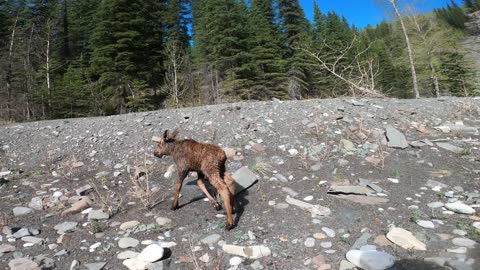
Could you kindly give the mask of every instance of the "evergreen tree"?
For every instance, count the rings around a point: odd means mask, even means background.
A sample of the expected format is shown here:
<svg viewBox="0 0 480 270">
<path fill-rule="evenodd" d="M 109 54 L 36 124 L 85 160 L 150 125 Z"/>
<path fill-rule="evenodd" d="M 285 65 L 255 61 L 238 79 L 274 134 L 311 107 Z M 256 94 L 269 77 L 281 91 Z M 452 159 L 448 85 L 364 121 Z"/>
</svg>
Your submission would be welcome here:
<svg viewBox="0 0 480 270">
<path fill-rule="evenodd" d="M 279 18 L 279 23 L 283 37 L 284 43 L 287 48 L 286 56 L 287 64 L 288 87 L 286 87 L 291 98 L 302 98 L 302 94 L 308 91 L 310 76 L 305 65 L 306 58 L 303 52 L 297 49 L 310 42 L 308 36 L 310 25 L 304 15 L 304 12 L 300 5 L 298 0 L 278 0 Z"/>
<path fill-rule="evenodd" d="M 273 1 L 271 0 L 255 0 L 251 2 L 250 21 L 252 32 L 251 37 L 249 40 L 252 56 L 252 64 L 254 71 L 252 74 L 254 76 L 252 84 L 249 87 L 249 91 L 243 94 L 242 98 L 247 99 L 253 98 L 262 99 L 268 99 L 273 97 L 280 98 L 284 98 L 288 97 L 286 90 L 285 60 L 283 60 L 283 50 L 279 38 L 279 30 L 275 23 Z"/>
</svg>

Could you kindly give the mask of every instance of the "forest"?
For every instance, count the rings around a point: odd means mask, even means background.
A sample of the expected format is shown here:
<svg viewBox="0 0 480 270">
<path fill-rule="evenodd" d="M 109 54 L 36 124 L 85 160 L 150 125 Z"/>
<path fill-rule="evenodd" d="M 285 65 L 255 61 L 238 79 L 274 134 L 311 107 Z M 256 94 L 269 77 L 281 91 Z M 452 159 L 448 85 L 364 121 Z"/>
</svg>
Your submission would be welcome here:
<svg viewBox="0 0 480 270">
<path fill-rule="evenodd" d="M 480 10 L 480 0 L 466 0 L 461 3 L 451 2 L 445 7 L 426 14 L 419 13 L 414 4 L 398 0 L 377 1 L 392 18 L 377 25 L 359 29 L 334 11 L 325 11 L 315 3 L 313 21 L 307 20 L 298 0 L 16 0 L 0 0 L 0 119 L 19 121 L 95 116 L 247 100 L 300 99 L 351 96 L 411 98 L 447 96 L 479 96 L 478 75 L 460 42 L 468 34 L 464 27 L 468 14 Z"/>
</svg>

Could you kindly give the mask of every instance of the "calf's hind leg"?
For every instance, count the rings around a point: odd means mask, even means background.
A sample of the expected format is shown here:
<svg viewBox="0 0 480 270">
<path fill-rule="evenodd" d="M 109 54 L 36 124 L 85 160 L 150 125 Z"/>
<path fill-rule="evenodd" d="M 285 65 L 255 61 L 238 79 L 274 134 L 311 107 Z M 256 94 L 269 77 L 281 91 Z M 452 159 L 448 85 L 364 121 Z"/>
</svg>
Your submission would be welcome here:
<svg viewBox="0 0 480 270">
<path fill-rule="evenodd" d="M 211 176 L 207 175 L 208 179 L 209 179 L 211 184 L 215 187 L 222 198 L 224 202 L 225 207 L 227 215 L 226 228 L 224 229 L 228 230 L 232 229 L 234 227 L 233 216 L 233 205 L 232 207 L 233 201 L 233 196 L 227 186 L 219 175 L 215 175 Z"/>
<path fill-rule="evenodd" d="M 173 200 L 171 209 L 174 210 L 178 209 L 178 203 L 179 197 L 183 182 L 188 172 L 178 172 L 178 176 L 175 187 L 175 195 Z"/>
<path fill-rule="evenodd" d="M 199 174 L 197 182 L 197 184 L 202 191 L 207 197 L 216 210 L 220 210 L 221 208 L 220 204 L 218 203 L 208 191 L 205 185 L 204 178 Z"/>
</svg>

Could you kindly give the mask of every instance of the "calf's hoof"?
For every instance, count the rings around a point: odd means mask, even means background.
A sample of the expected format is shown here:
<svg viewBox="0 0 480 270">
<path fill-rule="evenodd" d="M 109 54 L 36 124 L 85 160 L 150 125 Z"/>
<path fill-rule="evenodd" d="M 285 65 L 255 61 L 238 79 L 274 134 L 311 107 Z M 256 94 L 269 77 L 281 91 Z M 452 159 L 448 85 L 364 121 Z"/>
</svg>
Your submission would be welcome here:
<svg viewBox="0 0 480 270">
<path fill-rule="evenodd" d="M 222 206 L 219 204 L 215 204 L 213 205 L 216 210 L 218 211 L 222 210 Z"/>
<path fill-rule="evenodd" d="M 234 228 L 234 224 L 227 224 L 225 228 L 225 231 L 229 231 Z"/>
<path fill-rule="evenodd" d="M 173 206 L 170 208 L 173 212 L 174 211 L 178 209 L 178 205 L 177 206 Z"/>
</svg>

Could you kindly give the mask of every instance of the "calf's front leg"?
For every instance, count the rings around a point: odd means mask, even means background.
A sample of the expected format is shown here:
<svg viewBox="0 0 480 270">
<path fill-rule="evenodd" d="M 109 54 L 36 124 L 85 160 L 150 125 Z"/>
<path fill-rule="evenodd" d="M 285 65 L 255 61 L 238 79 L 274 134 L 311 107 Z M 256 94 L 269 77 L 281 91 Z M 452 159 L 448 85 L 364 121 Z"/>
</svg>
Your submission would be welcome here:
<svg viewBox="0 0 480 270">
<path fill-rule="evenodd" d="M 178 202 L 180 193 L 183 183 L 184 180 L 187 175 L 188 172 L 180 172 L 179 171 L 178 176 L 175 186 L 175 195 L 172 204 L 171 210 L 175 210 L 178 209 Z"/>
</svg>

